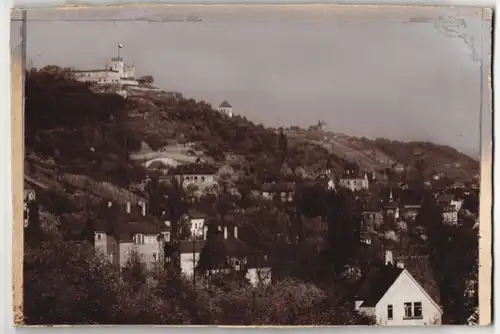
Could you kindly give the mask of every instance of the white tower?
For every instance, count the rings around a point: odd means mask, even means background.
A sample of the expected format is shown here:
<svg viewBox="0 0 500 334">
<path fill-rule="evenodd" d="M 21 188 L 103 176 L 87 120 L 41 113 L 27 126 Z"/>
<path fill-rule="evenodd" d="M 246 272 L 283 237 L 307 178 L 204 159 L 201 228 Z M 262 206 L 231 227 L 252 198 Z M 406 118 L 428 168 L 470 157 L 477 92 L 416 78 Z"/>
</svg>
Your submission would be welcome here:
<svg viewBox="0 0 500 334">
<path fill-rule="evenodd" d="M 225 114 L 230 117 L 232 117 L 233 116 L 232 107 L 227 101 L 223 101 L 219 107 L 219 111 L 224 114 Z"/>
</svg>

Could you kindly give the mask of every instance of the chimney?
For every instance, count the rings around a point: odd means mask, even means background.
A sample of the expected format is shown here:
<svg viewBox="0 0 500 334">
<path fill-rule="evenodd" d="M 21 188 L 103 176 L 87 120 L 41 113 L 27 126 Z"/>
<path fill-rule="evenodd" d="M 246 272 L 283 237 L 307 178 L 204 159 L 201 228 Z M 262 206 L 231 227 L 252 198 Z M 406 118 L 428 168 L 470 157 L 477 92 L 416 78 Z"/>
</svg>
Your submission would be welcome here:
<svg viewBox="0 0 500 334">
<path fill-rule="evenodd" d="M 131 213 L 131 205 L 130 201 L 127 201 L 126 204 L 126 213 L 130 213 L 129 214 Z"/>
<path fill-rule="evenodd" d="M 224 239 L 227 239 L 228 235 L 228 233 L 227 226 L 224 226 Z"/>
<path fill-rule="evenodd" d="M 397 267 L 403 269 L 404 269 L 404 263 L 402 261 L 398 261 L 397 263 Z"/>
<path fill-rule="evenodd" d="M 387 250 L 385 251 L 385 255 L 384 264 L 386 265 L 393 264 L 393 252 L 391 250 Z"/>
<path fill-rule="evenodd" d="M 208 226 L 204 226 L 203 229 L 203 239 L 206 240 L 207 238 Z"/>
<path fill-rule="evenodd" d="M 234 226 L 234 238 L 237 239 L 238 237 L 238 227 L 236 226 Z"/>
</svg>

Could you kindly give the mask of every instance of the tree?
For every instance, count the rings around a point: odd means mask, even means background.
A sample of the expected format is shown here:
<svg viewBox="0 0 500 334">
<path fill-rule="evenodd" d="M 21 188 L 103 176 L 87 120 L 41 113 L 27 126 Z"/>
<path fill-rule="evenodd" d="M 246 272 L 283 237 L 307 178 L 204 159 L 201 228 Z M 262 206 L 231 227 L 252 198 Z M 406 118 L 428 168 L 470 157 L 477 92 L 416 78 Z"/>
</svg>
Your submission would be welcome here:
<svg viewBox="0 0 500 334">
<path fill-rule="evenodd" d="M 137 249 L 132 249 L 128 256 L 123 269 L 123 275 L 126 282 L 136 291 L 146 282 L 147 269 L 142 255 Z"/>
<path fill-rule="evenodd" d="M 474 282 L 478 269 L 477 265 L 478 253 L 478 233 L 471 227 L 472 223 L 455 226 L 450 226 L 443 223 L 442 211 L 431 194 L 427 194 L 422 204 L 420 212 L 417 218 L 417 224 L 425 227 L 427 233 L 431 264 L 435 273 L 440 292 L 441 301 L 443 305 L 443 322 L 451 324 L 466 324 L 476 305 L 477 295 L 470 298 L 465 294 L 468 280 Z"/>
<path fill-rule="evenodd" d="M 342 188 L 337 191 L 330 191 L 328 195 L 328 212 L 327 216 L 328 220 L 328 236 L 330 251 L 330 256 L 333 260 L 333 269 L 336 273 L 342 271 L 346 264 L 348 264 L 356 253 L 360 242 L 360 226 L 362 218 L 361 209 L 357 201 L 351 191 Z"/>
<path fill-rule="evenodd" d="M 281 166 L 285 163 L 287 157 L 288 149 L 288 140 L 286 135 L 284 132 L 283 128 L 280 128 L 279 134 L 278 137 L 278 150 L 277 161 L 280 167 Z"/>
<path fill-rule="evenodd" d="M 167 267 L 172 272 L 174 280 L 180 284 L 181 271 L 180 246 L 180 241 L 183 216 L 188 212 L 188 199 L 183 188 L 182 182 L 173 177 L 170 183 L 166 188 L 164 194 L 164 201 L 166 204 L 166 213 L 171 222 L 171 242 L 172 252 L 170 257 L 171 259 L 171 264 Z M 182 176 L 180 178 L 182 181 Z"/>
<path fill-rule="evenodd" d="M 150 85 L 154 83 L 154 77 L 151 75 L 147 75 L 140 77 L 138 81 L 142 83 Z"/>
<path fill-rule="evenodd" d="M 80 324 L 112 324 L 119 287 L 119 278 L 117 273 L 99 254 L 95 254 L 91 245 L 85 242 L 65 242 L 58 238 L 54 237 L 48 242 L 43 242 L 34 247 L 29 246 L 25 248 L 24 267 L 24 285 L 23 302 L 25 323 L 30 325 L 65 324 L 71 325 Z"/>
</svg>

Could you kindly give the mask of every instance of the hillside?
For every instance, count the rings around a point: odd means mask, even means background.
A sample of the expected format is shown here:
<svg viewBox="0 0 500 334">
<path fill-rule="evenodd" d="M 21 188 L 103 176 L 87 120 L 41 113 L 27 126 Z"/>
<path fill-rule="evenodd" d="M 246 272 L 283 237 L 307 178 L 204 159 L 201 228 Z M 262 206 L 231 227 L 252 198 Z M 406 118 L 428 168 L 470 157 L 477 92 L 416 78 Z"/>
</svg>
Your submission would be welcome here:
<svg viewBox="0 0 500 334">
<path fill-rule="evenodd" d="M 304 324 L 303 320 L 290 319 L 289 312 L 296 312 L 316 324 L 366 324 L 375 319 L 361 318 L 347 299 L 352 298 L 358 285 L 374 265 L 378 266 L 387 247 L 399 255 L 420 256 L 408 269 L 417 271 L 414 276 L 427 282 L 430 290 L 438 287 L 447 323 L 462 322 L 469 316 L 471 306 L 478 305 L 473 296 L 465 298 L 461 284 L 477 282 L 477 232 L 473 228 L 477 203 L 474 193 L 464 199 L 465 213 L 456 227 L 444 224 L 441 208 L 432 193 L 422 188 L 422 174 L 447 173 L 448 181 L 473 179 L 479 163 L 450 148 L 427 143 L 406 143 L 377 139 L 354 138 L 324 131 L 317 127 L 272 129 L 239 116 L 228 118 L 203 101 L 163 95 L 123 98 L 119 95 L 94 91 L 88 85 L 74 81 L 68 71 L 55 67 L 28 72 L 26 84 L 25 183 L 36 189 L 36 200 L 28 204 L 28 223 L 25 229 L 26 253 L 24 264 L 24 301 L 27 323 L 66 323 L 69 314 L 75 323 L 248 324 Z M 181 259 L 166 261 L 156 270 L 146 272 L 145 262 L 127 260 L 123 274 L 118 276 L 112 261 L 102 261 L 85 241 L 96 242 L 96 228 L 101 225 L 114 236 L 122 236 L 122 227 L 134 226 L 130 233 L 151 232 L 158 242 L 158 230 L 142 223 L 163 224 L 169 215 L 172 236 L 167 248 L 181 247 L 189 232 L 182 215 L 206 216 L 204 225 L 212 228 L 207 243 L 221 241 L 222 231 L 213 233 L 217 224 L 236 227 L 232 240 L 240 239 L 256 257 L 268 258 L 276 284 L 255 289 L 235 271 L 208 285 L 201 284 L 186 294 L 178 294 L 178 284 L 183 284 Z M 399 180 L 415 178 L 406 191 L 394 191 L 396 199 L 423 198 L 418 215 L 405 221 L 387 220 L 383 222 L 372 214 L 363 220 L 363 213 L 390 191 L 382 182 L 376 182 L 369 190 L 353 194 L 347 187 L 328 192 L 324 186 L 329 179 L 322 177 L 319 182 L 299 182 L 330 169 L 338 176 L 347 167 L 356 171 L 355 163 L 363 170 L 385 175 L 392 183 L 390 171 L 399 170 Z M 218 188 L 180 191 L 175 187 L 164 187 L 155 177 L 145 186 L 147 175 L 163 172 L 150 167 L 170 165 L 186 171 L 194 166 L 185 164 L 194 161 L 207 168 L 200 180 L 217 169 Z M 266 189 L 284 186 L 293 191 L 270 202 L 258 190 L 264 181 L 300 181 L 270 185 Z M 257 313 L 247 313 L 248 305 L 255 305 L 256 297 L 265 305 L 279 304 L 279 315 L 260 319 Z M 130 212 L 126 215 L 122 206 L 102 202 L 136 202 L 149 199 L 149 213 Z M 281 291 L 291 278 L 293 290 L 286 292 L 287 306 L 271 291 Z M 310 292 L 320 293 L 313 303 Z M 200 250 L 200 259 L 211 252 Z M 301 282 L 313 284 L 307 288 Z"/>
<path fill-rule="evenodd" d="M 144 161 L 129 158 L 141 154 L 141 142 L 148 144 L 150 154 L 173 142 L 181 143 L 192 142 L 196 143 L 195 151 L 202 152 L 201 157 L 219 166 L 229 163 L 235 168 L 241 170 L 255 184 L 271 179 L 277 179 L 296 170 L 306 177 L 313 177 L 324 169 L 328 162 L 338 173 L 347 161 L 356 162 L 364 170 L 382 171 L 398 162 L 412 168 L 418 159 L 428 175 L 435 172 L 445 172 L 449 177 L 469 181 L 478 173 L 478 162 L 451 148 L 423 142 L 404 143 L 382 139 L 373 140 L 355 138 L 314 129 L 307 130 L 294 127 L 284 131 L 288 138 L 288 144 L 285 171 L 277 168 L 281 153 L 278 143 L 278 130 L 254 123 L 242 116 L 227 117 L 215 111 L 208 103 L 182 98 L 176 100 L 158 97 L 145 97 L 124 99 L 118 95 L 93 92 L 88 85 L 73 81 L 67 72 L 56 67 L 52 67 L 28 73 L 26 87 L 26 162 L 25 175 L 32 180 L 42 183 L 61 196 L 69 199 L 84 198 L 83 202 L 92 204 L 103 198 L 121 201 L 145 196 L 140 192 L 132 193 L 133 185 L 143 180 L 146 172 L 141 165 Z M 171 155 L 178 160 L 184 154 L 187 160 L 192 159 L 179 150 L 178 156 Z M 228 153 L 233 157 L 228 163 Z"/>
</svg>

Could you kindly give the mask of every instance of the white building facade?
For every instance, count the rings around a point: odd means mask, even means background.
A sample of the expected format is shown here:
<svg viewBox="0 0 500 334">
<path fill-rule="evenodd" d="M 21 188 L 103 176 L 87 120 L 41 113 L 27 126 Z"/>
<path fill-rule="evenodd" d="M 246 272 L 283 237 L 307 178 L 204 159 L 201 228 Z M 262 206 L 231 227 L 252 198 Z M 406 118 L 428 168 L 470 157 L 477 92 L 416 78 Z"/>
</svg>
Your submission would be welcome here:
<svg viewBox="0 0 500 334">
<path fill-rule="evenodd" d="M 355 306 L 358 311 L 375 317 L 377 325 L 390 326 L 414 326 L 437 325 L 441 324 L 442 311 L 440 307 L 406 269 L 402 269 L 399 274 L 378 301 L 364 305 L 364 300 L 357 300 Z"/>
</svg>

